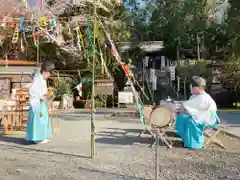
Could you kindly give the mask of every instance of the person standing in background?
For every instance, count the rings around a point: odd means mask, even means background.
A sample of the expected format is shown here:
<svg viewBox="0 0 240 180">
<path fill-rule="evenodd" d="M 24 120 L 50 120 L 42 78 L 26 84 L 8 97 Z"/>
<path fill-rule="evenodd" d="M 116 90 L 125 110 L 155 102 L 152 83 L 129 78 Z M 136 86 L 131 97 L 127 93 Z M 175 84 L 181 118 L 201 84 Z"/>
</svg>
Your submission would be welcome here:
<svg viewBox="0 0 240 180">
<path fill-rule="evenodd" d="M 31 142 L 38 143 L 45 143 L 49 142 L 49 139 L 52 135 L 52 129 L 49 117 L 48 107 L 47 103 L 48 95 L 47 84 L 47 80 L 50 76 L 52 71 L 55 69 L 55 65 L 51 62 L 47 61 L 43 63 L 41 67 L 40 74 L 35 76 L 33 81 L 29 89 L 29 93 L 30 105 L 28 118 L 26 132 L 26 140 Z"/>
</svg>

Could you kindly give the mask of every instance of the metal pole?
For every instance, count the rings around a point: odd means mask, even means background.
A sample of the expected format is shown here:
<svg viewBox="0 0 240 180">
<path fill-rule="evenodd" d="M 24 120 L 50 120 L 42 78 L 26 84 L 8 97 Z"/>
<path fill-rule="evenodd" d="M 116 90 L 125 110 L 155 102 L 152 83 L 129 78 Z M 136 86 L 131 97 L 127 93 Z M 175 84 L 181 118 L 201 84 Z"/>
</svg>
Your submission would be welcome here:
<svg viewBox="0 0 240 180">
<path fill-rule="evenodd" d="M 156 146 L 155 151 L 156 149 L 155 156 L 155 180 L 158 180 L 159 178 L 158 173 L 159 175 L 159 159 L 158 154 L 160 153 L 158 153 L 159 139 L 158 133 L 157 131 L 155 135 L 156 137 Z"/>
<path fill-rule="evenodd" d="M 92 66 L 92 95 L 91 99 L 92 97 L 91 116 L 91 159 L 94 159 L 95 151 L 95 128 L 94 124 L 95 116 L 95 64 L 96 58 L 95 54 L 96 34 L 96 0 L 94 0 L 94 30 L 93 35 L 94 33 L 93 42 L 93 56 L 92 61 L 93 59 Z"/>
</svg>

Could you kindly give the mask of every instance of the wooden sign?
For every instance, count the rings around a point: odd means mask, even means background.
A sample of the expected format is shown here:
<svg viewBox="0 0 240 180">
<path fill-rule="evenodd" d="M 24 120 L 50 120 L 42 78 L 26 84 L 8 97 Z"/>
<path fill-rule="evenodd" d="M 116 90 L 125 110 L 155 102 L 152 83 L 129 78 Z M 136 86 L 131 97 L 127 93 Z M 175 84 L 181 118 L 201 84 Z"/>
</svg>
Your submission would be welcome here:
<svg viewBox="0 0 240 180">
<path fill-rule="evenodd" d="M 111 95 L 113 93 L 114 85 L 113 81 L 109 80 L 97 80 L 97 82 L 95 84 L 95 93 L 98 94 L 104 94 Z"/>
</svg>

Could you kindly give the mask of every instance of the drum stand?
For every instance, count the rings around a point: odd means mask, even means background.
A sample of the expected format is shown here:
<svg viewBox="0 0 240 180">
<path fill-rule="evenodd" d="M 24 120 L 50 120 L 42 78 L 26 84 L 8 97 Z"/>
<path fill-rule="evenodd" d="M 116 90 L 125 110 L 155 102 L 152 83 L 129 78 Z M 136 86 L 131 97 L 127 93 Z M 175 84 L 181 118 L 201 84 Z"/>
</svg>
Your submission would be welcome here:
<svg viewBox="0 0 240 180">
<path fill-rule="evenodd" d="M 172 143 L 168 140 L 167 139 L 166 132 L 164 130 L 157 128 L 157 127 L 153 129 L 153 132 L 147 125 L 147 129 L 142 131 L 139 135 L 140 138 L 147 130 L 149 132 L 154 140 L 154 142 L 148 147 L 152 148 L 155 144 L 156 146 L 156 143 L 159 143 L 159 138 L 157 140 L 156 138 L 156 134 L 158 134 L 158 136 L 163 143 L 167 145 L 168 148 L 172 148 Z"/>
<path fill-rule="evenodd" d="M 145 130 L 140 133 L 139 136 L 140 137 L 147 131 L 150 133 L 154 140 L 154 142 L 149 146 L 151 147 L 157 143 L 155 142 L 159 143 L 159 141 L 160 140 L 156 139 L 155 134 L 157 134 L 160 138 L 163 143 L 167 145 L 168 148 L 172 148 L 172 143 L 168 140 L 167 139 L 166 130 L 172 127 L 173 120 L 172 119 L 172 112 L 168 109 L 164 107 L 159 107 L 153 110 L 152 109 L 148 107 L 149 108 L 145 108 L 144 114 L 144 118 L 145 118 L 147 122 L 147 126 Z"/>
<path fill-rule="evenodd" d="M 140 132 L 139 137 L 143 137 L 142 136 L 146 131 L 150 133 L 153 139 L 154 137 L 155 139 L 155 136 L 148 126 L 147 125 L 146 130 L 142 130 L 144 131 Z"/>
<path fill-rule="evenodd" d="M 154 129 L 154 133 L 159 137 L 160 137 L 161 142 L 167 145 L 168 148 L 172 148 L 172 141 L 171 143 L 168 139 L 167 141 L 167 137 L 165 131 L 161 129 L 155 128 Z M 156 136 L 152 136 L 154 137 L 154 142 L 150 145 L 151 149 L 154 145 L 158 146 L 159 142 L 159 138 L 156 138 Z"/>
</svg>

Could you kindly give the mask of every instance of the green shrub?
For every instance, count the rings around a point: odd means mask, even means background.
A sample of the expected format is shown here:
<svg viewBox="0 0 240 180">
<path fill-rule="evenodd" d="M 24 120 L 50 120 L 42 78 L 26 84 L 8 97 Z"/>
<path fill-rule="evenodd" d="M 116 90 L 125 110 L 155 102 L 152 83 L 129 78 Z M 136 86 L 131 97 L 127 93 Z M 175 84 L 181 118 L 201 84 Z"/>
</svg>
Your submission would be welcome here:
<svg viewBox="0 0 240 180">
<path fill-rule="evenodd" d="M 55 97 L 57 97 L 62 96 L 62 95 L 71 93 L 71 82 L 67 80 L 65 80 L 57 79 L 56 81 L 55 79 L 54 85 L 54 89 L 53 89 Z"/>
<path fill-rule="evenodd" d="M 196 64 L 193 65 L 189 62 L 194 60 L 190 60 L 186 59 L 184 65 L 180 65 L 179 63 L 176 69 L 177 76 L 178 76 L 182 79 L 186 79 L 186 80 L 188 84 L 191 80 L 192 76 L 199 76 L 203 77 L 208 80 L 212 78 L 211 73 L 211 72 L 207 67 L 207 66 L 209 63 L 209 61 L 196 61 Z"/>
</svg>

